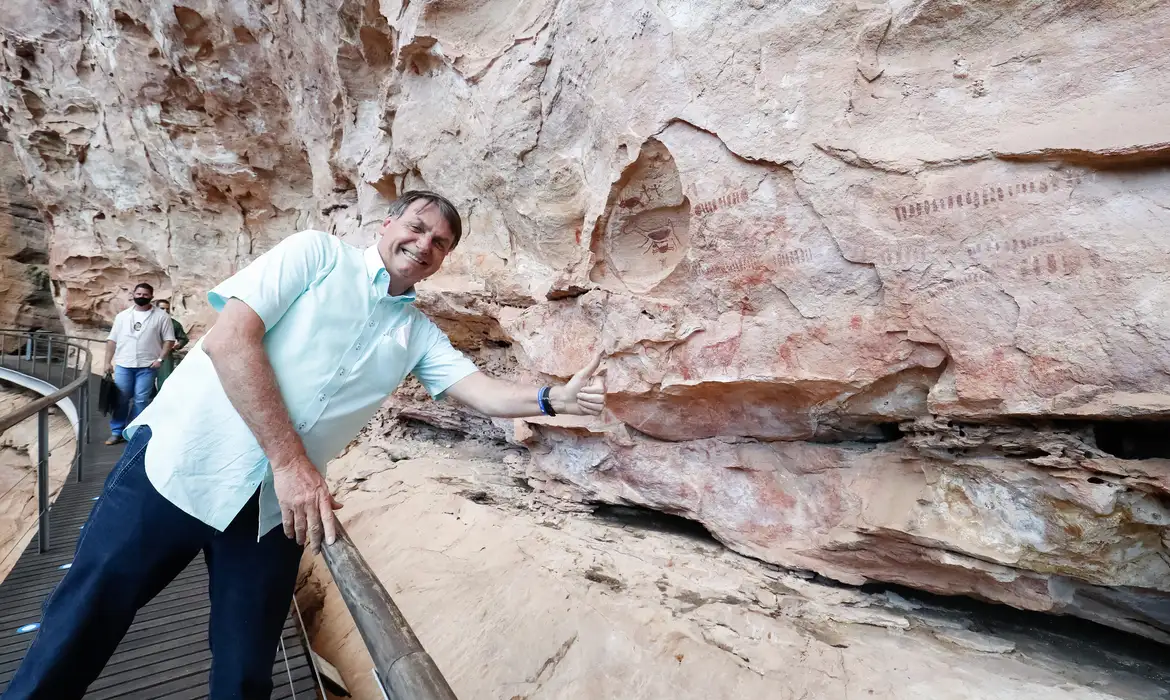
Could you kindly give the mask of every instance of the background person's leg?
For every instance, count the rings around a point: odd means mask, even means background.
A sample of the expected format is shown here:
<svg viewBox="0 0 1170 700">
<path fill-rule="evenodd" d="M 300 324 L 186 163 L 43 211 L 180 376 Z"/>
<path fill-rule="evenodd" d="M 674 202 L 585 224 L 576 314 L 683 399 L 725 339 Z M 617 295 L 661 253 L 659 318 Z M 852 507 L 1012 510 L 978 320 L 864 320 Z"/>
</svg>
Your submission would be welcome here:
<svg viewBox="0 0 1170 700">
<path fill-rule="evenodd" d="M 128 416 L 132 406 L 136 389 L 136 374 L 134 369 L 115 365 L 114 371 L 114 381 L 118 390 L 118 394 L 113 413 L 110 421 L 111 437 L 120 438 L 123 430 L 129 422 Z"/>
<path fill-rule="evenodd" d="M 121 460 L 111 473 L 85 527 L 71 567 L 47 600 L 37 635 L 3 696 L 3 700 L 73 700 L 82 697 L 87 687 L 97 678 L 133 620 L 136 613 L 184 569 L 215 530 L 185 513 L 158 494 L 146 477 L 144 461 L 149 427 L 136 431 Z"/>
<path fill-rule="evenodd" d="M 226 531 L 215 536 L 204 550 L 210 577 L 211 611 L 209 634 L 213 656 L 210 678 L 210 700 L 269 700 L 273 688 L 272 675 L 282 629 L 289 612 L 303 548 L 285 536 L 279 526 L 257 541 L 258 517 L 258 498 L 254 495 Z"/>
<path fill-rule="evenodd" d="M 154 396 L 155 382 L 157 370 L 148 367 L 136 369 L 134 397 L 133 407 L 128 418 L 128 423 L 133 421 L 150 403 Z"/>
</svg>

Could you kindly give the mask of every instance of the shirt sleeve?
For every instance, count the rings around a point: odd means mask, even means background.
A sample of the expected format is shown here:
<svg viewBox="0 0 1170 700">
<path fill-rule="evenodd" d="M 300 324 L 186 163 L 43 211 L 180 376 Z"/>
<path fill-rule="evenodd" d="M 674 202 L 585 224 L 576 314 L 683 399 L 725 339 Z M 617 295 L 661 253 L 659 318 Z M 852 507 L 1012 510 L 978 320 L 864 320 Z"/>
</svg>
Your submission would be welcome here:
<svg viewBox="0 0 1170 700">
<path fill-rule="evenodd" d="M 177 320 L 173 320 L 172 324 L 176 339 L 176 349 L 182 348 L 184 346 L 189 342 L 189 337 L 182 326 Z"/>
<path fill-rule="evenodd" d="M 462 379 L 478 371 L 477 366 L 462 353 L 453 347 L 445 334 L 431 321 L 423 316 L 421 320 L 420 337 L 420 341 L 427 349 L 411 371 L 415 375 L 433 398 L 437 398 L 451 386 Z"/>
<path fill-rule="evenodd" d="M 162 338 L 163 342 L 176 340 L 173 325 L 170 321 L 169 315 L 162 324 Z"/>
<path fill-rule="evenodd" d="M 274 326 L 297 298 L 324 272 L 330 268 L 334 259 L 332 236 L 321 231 L 307 230 L 289 236 L 241 270 L 208 292 L 208 300 L 217 312 L 221 311 L 229 299 L 235 298 L 247 304 L 264 321 L 266 331 Z"/>
<path fill-rule="evenodd" d="M 120 332 L 120 325 L 123 315 L 120 313 L 115 317 L 113 325 L 107 338 L 107 340 L 117 342 Z"/>
</svg>

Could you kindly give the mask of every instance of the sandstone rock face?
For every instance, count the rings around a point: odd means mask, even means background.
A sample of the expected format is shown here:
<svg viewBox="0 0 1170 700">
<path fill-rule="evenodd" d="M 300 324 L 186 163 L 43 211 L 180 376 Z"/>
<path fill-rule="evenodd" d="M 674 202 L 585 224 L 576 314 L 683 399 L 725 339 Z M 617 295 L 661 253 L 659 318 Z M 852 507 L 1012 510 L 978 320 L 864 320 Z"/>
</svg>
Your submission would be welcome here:
<svg viewBox="0 0 1170 700">
<path fill-rule="evenodd" d="M 52 299 L 48 266 L 48 237 L 35 205 L 29 196 L 4 126 L 0 123 L 0 328 L 44 329 L 50 331 L 60 331 L 62 326 Z"/>
<path fill-rule="evenodd" d="M 638 519 L 612 514 L 603 519 L 560 511 L 517 485 L 506 462 L 521 465 L 523 460 L 483 450 L 473 458 L 464 444 L 454 451 L 403 441 L 397 435 L 358 446 L 336 463 L 329 477 L 347 506 L 338 514 L 461 699 L 612 699 L 865 698 L 903 700 L 907 698 L 1088 700 L 1166 698 L 1167 671 L 1158 669 L 1160 649 L 1131 637 L 1129 648 L 1097 629 L 1083 642 L 1036 629 L 1036 619 L 1008 610 L 998 622 L 891 594 L 871 594 L 827 586 L 729 552 L 709 539 L 640 525 Z M 380 700 L 362 641 L 320 558 L 307 557 L 298 600 L 312 630 L 316 651 L 338 666 L 357 700 Z M 406 447 L 415 453 L 391 463 L 381 453 Z"/>
<path fill-rule="evenodd" d="M 106 324 L 136 281 L 148 280 L 196 333 L 212 320 L 203 292 L 294 230 L 316 226 L 362 246 L 371 240 L 388 199 L 411 187 L 437 188 L 461 205 L 470 233 L 421 301 L 485 367 L 528 379 L 565 378 L 597 349 L 605 350 L 612 408 L 602 421 L 536 420 L 517 425 L 516 437 L 533 447 L 532 483 L 569 499 L 641 504 L 696 518 L 737 551 L 852 582 L 885 581 L 1085 616 L 1165 640 L 1169 629 L 1167 450 L 1138 422 L 1170 416 L 1170 196 L 1166 4 L 940 0 L 871 4 L 584 0 L 285 3 L 111 2 L 7 0 L 0 99 L 17 157 L 51 229 L 50 266 L 58 306 L 78 330 Z M 502 426 L 443 410 L 404 408 L 405 415 L 487 435 Z"/>
</svg>

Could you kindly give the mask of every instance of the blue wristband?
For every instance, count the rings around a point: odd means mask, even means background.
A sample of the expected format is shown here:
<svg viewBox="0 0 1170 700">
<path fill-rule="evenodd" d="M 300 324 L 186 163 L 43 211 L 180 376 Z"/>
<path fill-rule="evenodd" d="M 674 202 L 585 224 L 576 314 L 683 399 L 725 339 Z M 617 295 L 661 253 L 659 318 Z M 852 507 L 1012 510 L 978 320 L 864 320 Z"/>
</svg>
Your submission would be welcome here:
<svg viewBox="0 0 1170 700">
<path fill-rule="evenodd" d="M 551 417 L 555 417 L 556 414 L 552 407 L 549 398 L 552 389 L 547 385 L 538 390 L 538 405 L 542 413 Z"/>
</svg>

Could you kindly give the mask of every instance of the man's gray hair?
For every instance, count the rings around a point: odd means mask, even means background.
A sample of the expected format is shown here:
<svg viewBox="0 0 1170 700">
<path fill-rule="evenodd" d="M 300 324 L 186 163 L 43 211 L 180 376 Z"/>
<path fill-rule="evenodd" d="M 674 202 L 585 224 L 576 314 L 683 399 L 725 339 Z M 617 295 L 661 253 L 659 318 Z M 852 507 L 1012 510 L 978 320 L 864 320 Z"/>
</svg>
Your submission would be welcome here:
<svg viewBox="0 0 1170 700">
<path fill-rule="evenodd" d="M 408 208 L 412 202 L 422 199 L 438 206 L 440 213 L 449 226 L 454 238 L 453 250 L 459 243 L 462 236 L 462 228 L 461 219 L 458 211 L 454 205 L 444 197 L 434 192 L 422 190 L 411 190 L 404 193 L 392 202 L 387 213 L 387 217 L 399 218 Z"/>
</svg>

